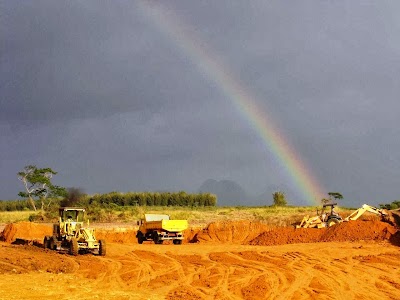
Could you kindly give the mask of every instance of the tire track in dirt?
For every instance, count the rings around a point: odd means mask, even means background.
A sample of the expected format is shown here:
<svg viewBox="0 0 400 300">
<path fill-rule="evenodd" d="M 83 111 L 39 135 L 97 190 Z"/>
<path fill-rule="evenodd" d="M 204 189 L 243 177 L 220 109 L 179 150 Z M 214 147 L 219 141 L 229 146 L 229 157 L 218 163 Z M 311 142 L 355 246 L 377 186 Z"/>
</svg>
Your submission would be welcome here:
<svg viewBox="0 0 400 300">
<path fill-rule="evenodd" d="M 31 246 L 1 245 L 0 250 L 0 270 L 8 276 L 5 281 L 9 286 L 0 283 L 0 289 L 7 288 L 9 293 L 15 288 L 13 281 L 18 281 L 19 276 L 30 275 L 46 284 L 41 285 L 25 282 L 23 289 L 19 289 L 20 294 L 8 295 L 10 299 L 29 299 L 27 291 L 35 291 L 43 297 L 56 297 L 62 299 L 67 299 L 66 295 L 57 294 L 56 289 L 64 290 L 71 298 L 93 299 L 96 294 L 101 299 L 270 299 L 397 299 L 400 286 L 400 254 L 397 247 L 385 244 L 324 243 L 320 244 L 292 245 L 269 247 L 230 245 L 182 245 L 178 247 L 170 245 L 150 245 L 144 248 L 139 245 L 129 245 L 109 244 L 110 255 L 103 257 L 84 255 L 74 257 Z"/>
<path fill-rule="evenodd" d="M 388 299 L 397 299 L 400 285 L 400 254 L 395 242 L 399 235 L 394 228 L 380 222 L 356 222 L 338 225 L 330 229 L 295 230 L 291 228 L 267 228 L 264 224 L 248 222 L 225 223 L 211 225 L 196 236 L 198 243 L 177 246 L 172 244 L 156 245 L 150 243 L 138 244 L 129 241 L 132 234 L 107 232 L 108 241 L 107 256 L 80 255 L 76 257 L 33 246 L 0 243 L 0 273 L 5 275 L 0 282 L 0 290 L 7 290 L 7 299 L 37 299 L 41 298 L 74 299 L 192 299 Z M 42 227 L 29 224 L 21 224 L 18 226 L 9 226 L 3 235 L 4 240 L 14 240 L 19 234 L 28 235 L 33 229 L 38 236 Z M 360 238 L 368 240 L 355 242 Z M 32 282 L 26 278 L 35 278 Z"/>
</svg>

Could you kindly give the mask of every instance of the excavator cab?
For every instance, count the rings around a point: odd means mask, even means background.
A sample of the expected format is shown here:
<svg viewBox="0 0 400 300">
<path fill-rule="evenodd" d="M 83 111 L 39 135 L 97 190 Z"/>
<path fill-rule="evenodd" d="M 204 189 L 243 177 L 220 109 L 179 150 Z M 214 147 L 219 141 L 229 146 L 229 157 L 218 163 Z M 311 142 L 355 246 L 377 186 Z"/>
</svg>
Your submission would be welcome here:
<svg viewBox="0 0 400 300">
<path fill-rule="evenodd" d="M 326 203 L 322 205 L 322 210 L 320 211 L 319 212 L 317 208 L 317 215 L 314 217 L 305 216 L 298 226 L 296 224 L 296 228 L 319 228 L 330 227 L 343 221 L 341 216 L 336 212 L 335 213 L 334 209 L 337 204 L 338 203 Z"/>
<path fill-rule="evenodd" d="M 317 216 L 318 214 L 323 222 L 327 222 L 328 227 L 329 227 L 337 223 L 339 223 L 342 221 L 342 217 L 334 210 L 335 206 L 337 206 L 337 203 L 324 203 L 320 215 L 317 210 Z"/>
</svg>

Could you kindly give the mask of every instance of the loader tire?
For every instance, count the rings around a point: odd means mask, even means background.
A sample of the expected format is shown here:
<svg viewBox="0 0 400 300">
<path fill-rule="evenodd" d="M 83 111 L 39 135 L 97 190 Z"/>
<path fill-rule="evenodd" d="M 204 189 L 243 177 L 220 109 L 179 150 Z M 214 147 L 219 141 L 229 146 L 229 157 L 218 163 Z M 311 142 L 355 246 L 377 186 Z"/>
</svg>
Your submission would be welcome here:
<svg viewBox="0 0 400 300">
<path fill-rule="evenodd" d="M 182 244 L 182 240 L 175 239 L 174 241 L 173 239 L 173 244 L 178 245 Z"/>
<path fill-rule="evenodd" d="M 70 255 L 77 256 L 79 252 L 79 248 L 77 239 L 76 238 L 72 238 L 70 242 L 70 247 L 69 251 Z"/>
<path fill-rule="evenodd" d="M 105 256 L 106 254 L 106 242 L 103 240 L 99 240 L 99 255 L 101 256 Z"/>
<path fill-rule="evenodd" d="M 331 227 L 335 225 L 340 223 L 340 221 L 338 219 L 334 218 L 330 219 L 327 221 L 328 228 L 329 227 Z"/>
</svg>

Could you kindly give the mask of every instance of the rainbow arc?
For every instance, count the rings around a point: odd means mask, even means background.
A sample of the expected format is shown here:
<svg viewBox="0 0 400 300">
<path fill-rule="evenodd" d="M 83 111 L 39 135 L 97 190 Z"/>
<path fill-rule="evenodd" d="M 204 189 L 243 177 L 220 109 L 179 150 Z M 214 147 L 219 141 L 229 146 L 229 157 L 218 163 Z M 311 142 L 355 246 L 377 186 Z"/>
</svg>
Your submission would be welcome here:
<svg viewBox="0 0 400 300">
<path fill-rule="evenodd" d="M 176 48 L 182 51 L 183 55 L 191 59 L 192 62 L 207 79 L 212 80 L 232 103 L 245 120 L 249 122 L 262 140 L 267 149 L 272 153 L 290 178 L 304 199 L 310 204 L 314 204 L 325 195 L 324 189 L 312 174 L 311 170 L 308 168 L 299 155 L 276 126 L 266 112 L 262 110 L 255 100 L 256 99 L 234 75 L 216 54 L 206 47 L 206 43 L 199 39 L 198 35 L 194 34 L 195 31 L 190 29 L 188 24 L 183 24 L 178 16 L 171 10 L 166 10 L 159 3 L 143 1 L 140 1 L 139 7 L 143 13 L 159 31 L 166 35 L 174 44 Z"/>
</svg>

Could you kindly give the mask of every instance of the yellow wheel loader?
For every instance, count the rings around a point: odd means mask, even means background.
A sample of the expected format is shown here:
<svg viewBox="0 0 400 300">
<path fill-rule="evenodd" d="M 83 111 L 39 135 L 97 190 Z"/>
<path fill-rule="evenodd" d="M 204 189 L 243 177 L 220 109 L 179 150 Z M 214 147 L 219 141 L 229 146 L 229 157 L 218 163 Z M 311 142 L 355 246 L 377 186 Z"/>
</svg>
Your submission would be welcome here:
<svg viewBox="0 0 400 300">
<path fill-rule="evenodd" d="M 300 224 L 295 227 L 298 228 L 319 228 L 330 227 L 336 224 L 349 221 L 356 220 L 360 217 L 366 212 L 369 212 L 375 214 L 380 215 L 382 221 L 390 223 L 390 215 L 386 210 L 377 208 L 366 204 L 364 204 L 358 209 L 352 213 L 347 217 L 343 219 L 334 211 L 334 207 L 338 204 L 336 203 L 323 204 L 323 208 L 320 215 L 317 210 L 317 216 L 309 218 L 309 216 L 304 217 Z M 330 212 L 326 212 L 326 207 L 331 207 Z"/>
<path fill-rule="evenodd" d="M 342 217 L 337 213 L 333 210 L 337 204 L 338 203 L 324 203 L 322 209 L 320 213 L 317 209 L 317 216 L 313 217 L 306 216 L 304 217 L 299 225 L 296 225 L 296 228 L 321 228 L 330 227 L 343 221 Z"/>
<path fill-rule="evenodd" d="M 68 250 L 71 255 L 77 255 L 81 252 L 90 252 L 102 256 L 106 256 L 106 244 L 104 240 L 97 240 L 95 236 L 95 230 L 89 227 L 89 220 L 87 223 L 87 227 L 84 227 L 84 221 L 85 209 L 83 208 L 69 207 L 61 207 L 59 210 L 59 222 L 53 225 L 53 236 L 46 236 L 43 243 L 44 247 L 54 250 Z"/>
</svg>

